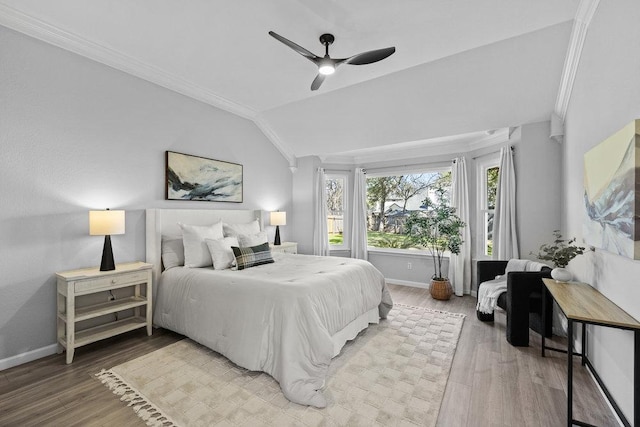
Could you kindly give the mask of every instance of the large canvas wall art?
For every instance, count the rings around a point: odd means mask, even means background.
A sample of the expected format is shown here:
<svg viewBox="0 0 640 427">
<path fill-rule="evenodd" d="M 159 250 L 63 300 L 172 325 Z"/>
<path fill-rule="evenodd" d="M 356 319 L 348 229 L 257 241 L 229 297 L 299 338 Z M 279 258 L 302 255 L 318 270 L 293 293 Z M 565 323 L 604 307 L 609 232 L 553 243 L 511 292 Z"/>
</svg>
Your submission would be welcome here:
<svg viewBox="0 0 640 427">
<path fill-rule="evenodd" d="M 584 190 L 585 216 L 583 228 L 583 234 L 586 243 L 632 259 L 640 259 L 640 224 L 639 220 L 640 206 L 640 120 L 635 120 L 586 153 L 584 157 Z"/>
<path fill-rule="evenodd" d="M 242 203 L 243 199 L 243 165 L 179 153 L 166 151 L 166 200 L 175 200 L 213 201 Z"/>
</svg>

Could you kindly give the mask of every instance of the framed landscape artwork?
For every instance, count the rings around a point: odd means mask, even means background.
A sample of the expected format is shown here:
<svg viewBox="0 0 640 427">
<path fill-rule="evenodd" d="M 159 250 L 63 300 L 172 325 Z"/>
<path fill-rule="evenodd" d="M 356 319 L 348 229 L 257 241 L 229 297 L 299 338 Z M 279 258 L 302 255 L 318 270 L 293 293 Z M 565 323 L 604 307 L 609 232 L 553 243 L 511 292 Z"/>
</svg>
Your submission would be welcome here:
<svg viewBox="0 0 640 427">
<path fill-rule="evenodd" d="M 583 224 L 583 233 L 586 243 L 635 260 L 640 259 L 640 224 L 639 220 L 640 208 L 640 120 L 635 120 L 586 153 L 584 157 L 584 190 L 585 216 Z"/>
<path fill-rule="evenodd" d="M 241 203 L 243 199 L 243 165 L 191 155 L 168 151 L 166 151 L 166 200 L 175 200 L 208 201 Z"/>
</svg>

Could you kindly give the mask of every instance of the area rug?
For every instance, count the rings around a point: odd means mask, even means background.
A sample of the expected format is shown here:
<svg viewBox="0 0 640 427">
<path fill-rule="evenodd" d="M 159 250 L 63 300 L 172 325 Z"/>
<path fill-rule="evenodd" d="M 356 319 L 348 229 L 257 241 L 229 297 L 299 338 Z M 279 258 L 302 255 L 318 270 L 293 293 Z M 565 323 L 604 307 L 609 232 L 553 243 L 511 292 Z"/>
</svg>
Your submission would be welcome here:
<svg viewBox="0 0 640 427">
<path fill-rule="evenodd" d="M 324 390 L 329 405 L 322 409 L 299 405 L 288 401 L 283 395 L 277 382 L 266 373 L 249 371 L 234 364 L 219 354 L 188 339 L 183 340 L 95 375 L 134 410 L 148 425 L 159 426 L 357 426 L 431 426 L 435 425 L 465 315 L 395 304 L 387 319 L 362 331 L 356 339 L 347 343 L 340 354 L 332 360 Z"/>
</svg>

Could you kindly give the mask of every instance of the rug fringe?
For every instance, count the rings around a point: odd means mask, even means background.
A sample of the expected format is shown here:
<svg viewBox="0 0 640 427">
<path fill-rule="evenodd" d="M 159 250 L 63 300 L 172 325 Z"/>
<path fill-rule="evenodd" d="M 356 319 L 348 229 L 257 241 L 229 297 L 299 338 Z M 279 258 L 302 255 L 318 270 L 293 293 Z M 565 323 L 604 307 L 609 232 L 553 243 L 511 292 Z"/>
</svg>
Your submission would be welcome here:
<svg viewBox="0 0 640 427">
<path fill-rule="evenodd" d="M 397 306 L 408 308 L 415 309 L 423 310 L 431 312 L 439 313 L 451 316 L 453 317 L 466 318 L 466 314 L 460 313 L 455 313 L 431 308 L 409 305 L 401 303 L 395 303 L 394 301 L 394 307 Z"/>
<path fill-rule="evenodd" d="M 144 395 L 130 385 L 116 373 L 111 370 L 103 369 L 94 375 L 113 392 L 113 394 L 120 396 L 120 400 L 127 403 L 141 419 L 145 421 L 148 426 L 157 427 L 178 427 L 178 425 L 174 422 L 159 409 L 148 401 Z"/>
</svg>

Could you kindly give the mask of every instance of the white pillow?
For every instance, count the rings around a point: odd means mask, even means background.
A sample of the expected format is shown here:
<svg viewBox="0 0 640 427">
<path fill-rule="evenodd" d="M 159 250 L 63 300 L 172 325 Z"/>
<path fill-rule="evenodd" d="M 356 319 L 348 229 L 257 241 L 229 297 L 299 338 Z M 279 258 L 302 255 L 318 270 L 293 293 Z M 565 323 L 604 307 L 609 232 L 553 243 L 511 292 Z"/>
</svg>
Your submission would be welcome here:
<svg viewBox="0 0 640 427">
<path fill-rule="evenodd" d="M 208 248 L 205 239 L 211 239 L 215 240 L 223 238 L 222 221 L 209 226 L 200 226 L 178 223 L 181 228 L 183 233 L 184 255 L 184 265 L 191 268 L 212 266 L 212 259 Z"/>
<path fill-rule="evenodd" d="M 164 234 L 161 238 L 161 259 L 165 270 L 175 267 L 182 266 L 184 265 L 184 248 L 182 236 L 165 236 Z"/>
<path fill-rule="evenodd" d="M 226 237 L 224 238 L 215 240 L 209 239 L 204 239 L 207 245 L 212 259 L 214 270 L 220 270 L 231 268 L 235 260 L 235 256 L 231 247 L 239 245 L 237 237 Z"/>
<path fill-rule="evenodd" d="M 224 223 L 223 226 L 224 236 L 228 237 L 251 234 L 255 234 L 260 232 L 260 225 L 257 219 L 248 223 L 240 224 L 232 224 Z"/>
<path fill-rule="evenodd" d="M 246 247 L 252 247 L 267 243 L 267 233 L 264 231 L 253 234 L 243 234 L 237 236 L 239 244 L 235 246 Z"/>
</svg>

